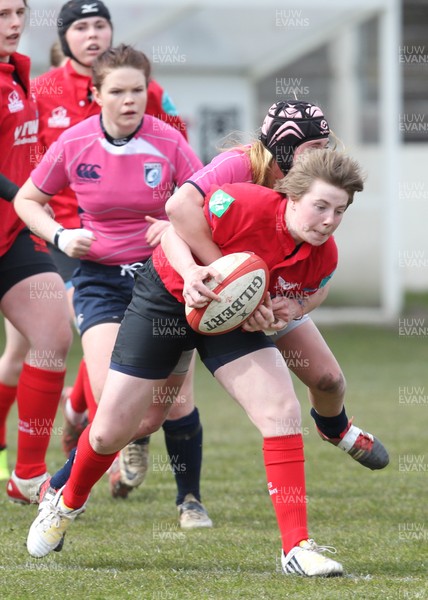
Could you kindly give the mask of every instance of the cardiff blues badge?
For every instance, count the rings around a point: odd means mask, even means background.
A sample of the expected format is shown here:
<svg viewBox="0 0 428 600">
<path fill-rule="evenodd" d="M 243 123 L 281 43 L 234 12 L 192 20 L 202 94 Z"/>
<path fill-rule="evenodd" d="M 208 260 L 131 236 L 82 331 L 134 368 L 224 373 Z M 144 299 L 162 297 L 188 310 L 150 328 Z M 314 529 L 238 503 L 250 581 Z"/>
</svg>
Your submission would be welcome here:
<svg viewBox="0 0 428 600">
<path fill-rule="evenodd" d="M 154 188 L 160 184 L 162 176 L 162 167 L 161 163 L 145 163 L 144 166 L 144 174 L 145 182 L 149 187 Z"/>
</svg>

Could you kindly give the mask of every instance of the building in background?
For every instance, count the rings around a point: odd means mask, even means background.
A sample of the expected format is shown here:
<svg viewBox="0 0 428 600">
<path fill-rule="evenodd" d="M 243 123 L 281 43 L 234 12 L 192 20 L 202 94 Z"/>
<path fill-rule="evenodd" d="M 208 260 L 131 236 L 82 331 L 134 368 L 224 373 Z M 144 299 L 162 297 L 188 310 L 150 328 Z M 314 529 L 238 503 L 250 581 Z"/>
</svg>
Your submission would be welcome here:
<svg viewBox="0 0 428 600">
<path fill-rule="evenodd" d="M 331 126 L 348 151 L 360 160 L 368 174 L 366 190 L 351 208 L 337 236 L 341 258 L 329 301 L 331 305 L 361 308 L 346 312 L 352 318 L 394 319 L 401 308 L 403 290 L 428 291 L 428 237 L 424 231 L 428 218 L 428 170 L 424 168 L 428 158 L 428 46 L 425 41 L 428 24 L 428 0 L 324 0 L 321 5 L 313 0 L 283 0 L 279 2 L 251 0 L 200 0 L 196 3 L 184 0 L 106 0 L 113 17 L 115 42 L 130 42 L 146 53 L 152 62 L 155 77 L 169 92 L 180 113 L 188 123 L 190 141 L 205 163 L 216 154 L 230 132 L 239 131 L 234 137 L 245 142 L 255 135 L 269 106 L 276 101 L 295 97 L 320 104 L 327 115 Z M 56 35 L 56 18 L 62 2 L 32 0 L 26 36 L 22 51 L 32 55 L 34 75 L 47 70 L 49 48 Z"/>
</svg>

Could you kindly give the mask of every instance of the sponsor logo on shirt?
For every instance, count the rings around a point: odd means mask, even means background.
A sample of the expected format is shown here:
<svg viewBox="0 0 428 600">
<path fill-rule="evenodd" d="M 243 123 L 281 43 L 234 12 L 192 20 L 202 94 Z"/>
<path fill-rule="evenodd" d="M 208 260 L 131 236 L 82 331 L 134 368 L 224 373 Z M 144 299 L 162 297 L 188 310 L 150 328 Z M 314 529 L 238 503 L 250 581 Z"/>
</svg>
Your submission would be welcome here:
<svg viewBox="0 0 428 600">
<path fill-rule="evenodd" d="M 14 90 L 9 94 L 8 99 L 8 107 L 10 112 L 13 113 L 18 112 L 24 109 L 24 104 L 16 90 Z"/>
<path fill-rule="evenodd" d="M 211 197 L 209 201 L 209 208 L 210 212 L 220 218 L 228 209 L 235 200 L 233 197 L 221 190 L 217 190 Z"/>
<path fill-rule="evenodd" d="M 37 137 L 38 129 L 38 119 L 34 119 L 26 122 L 16 127 L 14 133 L 14 146 L 21 145 L 29 143 L 37 143 L 38 139 Z"/>
<path fill-rule="evenodd" d="M 52 110 L 51 116 L 48 120 L 48 126 L 52 128 L 66 128 L 70 127 L 70 117 L 67 116 L 67 111 L 64 107 L 60 106 Z"/>
<path fill-rule="evenodd" d="M 288 282 L 284 280 L 280 275 L 275 284 L 274 288 L 277 295 L 289 295 L 290 292 L 298 290 L 300 287 L 300 283 L 294 282 Z"/>
<path fill-rule="evenodd" d="M 160 184 L 162 176 L 162 167 L 161 163 L 145 163 L 144 166 L 144 174 L 145 182 L 149 187 L 154 188 Z"/>
<path fill-rule="evenodd" d="M 89 182 L 91 181 L 94 182 L 100 179 L 101 175 L 96 171 L 102 167 L 97 164 L 81 163 L 77 166 L 76 173 L 79 178 Z"/>
<path fill-rule="evenodd" d="M 287 290 L 294 289 L 300 285 L 299 283 L 293 282 L 288 282 L 286 281 L 280 276 L 277 281 L 277 285 L 281 287 L 282 290 Z"/>
</svg>

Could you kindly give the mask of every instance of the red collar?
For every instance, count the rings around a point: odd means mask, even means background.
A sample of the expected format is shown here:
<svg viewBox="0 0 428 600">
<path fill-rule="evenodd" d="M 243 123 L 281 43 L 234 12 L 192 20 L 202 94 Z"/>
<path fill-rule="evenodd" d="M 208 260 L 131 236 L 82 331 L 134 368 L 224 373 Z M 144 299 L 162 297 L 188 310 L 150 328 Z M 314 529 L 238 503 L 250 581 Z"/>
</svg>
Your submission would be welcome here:
<svg viewBox="0 0 428 600">
<path fill-rule="evenodd" d="M 0 70 L 6 73 L 12 73 L 16 70 L 17 73 L 22 82 L 26 85 L 29 83 L 30 69 L 30 60 L 28 56 L 16 52 L 11 54 L 9 62 L 0 62 Z"/>
</svg>

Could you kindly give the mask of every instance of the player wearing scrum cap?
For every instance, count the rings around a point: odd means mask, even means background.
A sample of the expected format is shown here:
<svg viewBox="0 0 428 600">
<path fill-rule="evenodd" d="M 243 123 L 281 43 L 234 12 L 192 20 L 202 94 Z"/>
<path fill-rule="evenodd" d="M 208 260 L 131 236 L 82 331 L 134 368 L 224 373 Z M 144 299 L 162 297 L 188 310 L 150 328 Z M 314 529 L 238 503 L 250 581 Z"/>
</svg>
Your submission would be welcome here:
<svg viewBox="0 0 428 600">
<path fill-rule="evenodd" d="M 273 188 L 276 182 L 289 172 L 295 158 L 309 148 L 322 148 L 328 144 L 330 129 L 323 111 L 314 104 L 297 100 L 277 102 L 271 106 L 263 122 L 259 139 L 250 145 L 234 148 L 219 155 L 181 187 L 168 202 L 167 209 L 169 217 L 178 233 L 185 239 L 191 237 L 196 253 L 205 265 L 219 258 L 219 251 L 215 244 L 209 245 L 206 240 L 207 226 L 200 209 L 212 186 L 238 182 L 251 182 Z M 304 292 L 293 295 L 290 291 L 288 281 L 278 282 L 275 296 L 272 301 L 277 317 L 287 323 L 286 327 L 275 335 L 276 344 L 285 359 L 298 355 L 299 361 L 289 360 L 289 367 L 308 388 L 312 416 L 322 438 L 345 451 L 362 465 L 372 469 L 383 469 L 389 462 L 388 453 L 379 440 L 352 424 L 345 413 L 344 400 L 346 388 L 345 378 L 336 359 L 308 313 L 319 305 L 327 296 L 329 285 L 328 280 L 316 293 L 309 295 Z"/>
</svg>

